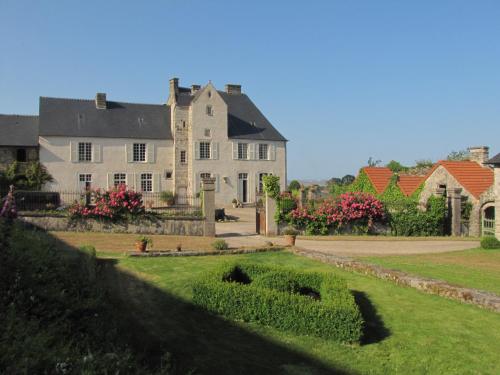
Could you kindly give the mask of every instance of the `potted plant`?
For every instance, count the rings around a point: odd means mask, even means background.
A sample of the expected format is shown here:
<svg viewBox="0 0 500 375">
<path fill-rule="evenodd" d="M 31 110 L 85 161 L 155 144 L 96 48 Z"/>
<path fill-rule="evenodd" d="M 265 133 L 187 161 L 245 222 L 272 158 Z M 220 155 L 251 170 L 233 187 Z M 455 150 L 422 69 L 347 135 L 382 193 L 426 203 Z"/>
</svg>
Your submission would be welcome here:
<svg viewBox="0 0 500 375">
<path fill-rule="evenodd" d="M 287 245 L 290 246 L 295 246 L 296 238 L 298 232 L 295 228 L 289 227 L 287 228 L 285 228 L 283 232 L 286 242 Z"/>
<path fill-rule="evenodd" d="M 171 206 L 175 204 L 175 196 L 173 192 L 169 191 L 162 191 L 160 197 L 161 201 L 165 203 L 167 206 Z"/>
<path fill-rule="evenodd" d="M 153 242 L 151 238 L 145 236 L 141 236 L 139 237 L 138 237 L 135 244 L 136 248 L 136 250 L 142 252 L 146 252 L 148 244 L 151 247 L 153 247 Z"/>
<path fill-rule="evenodd" d="M 238 202 L 236 198 L 235 198 L 232 200 L 232 204 L 233 208 L 237 208 Z"/>
</svg>

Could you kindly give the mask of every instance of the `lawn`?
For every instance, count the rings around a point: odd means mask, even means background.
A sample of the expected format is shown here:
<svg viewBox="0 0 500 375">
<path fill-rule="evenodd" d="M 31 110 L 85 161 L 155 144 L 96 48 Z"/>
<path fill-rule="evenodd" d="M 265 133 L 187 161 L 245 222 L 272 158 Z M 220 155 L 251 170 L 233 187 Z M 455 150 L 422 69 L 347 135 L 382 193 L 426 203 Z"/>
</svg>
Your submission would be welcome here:
<svg viewBox="0 0 500 375">
<path fill-rule="evenodd" d="M 360 260 L 380 265 L 389 268 L 417 275 L 444 280 L 450 283 L 465 287 L 480 289 L 496 293 L 500 295 L 500 250 L 491 250 L 474 249 L 469 250 L 435 254 L 408 255 L 381 257 L 366 257 L 360 258 Z"/>
<path fill-rule="evenodd" d="M 122 302 L 124 314 L 131 314 L 145 337 L 154 337 L 159 346 L 168 348 L 177 360 L 179 372 L 193 370 L 197 373 L 210 374 L 303 374 L 350 373 L 458 374 L 471 373 L 493 374 L 500 373 L 500 314 L 436 296 L 426 294 L 372 277 L 348 272 L 285 252 L 219 257 L 153 258 L 135 259 L 113 254 L 114 259 L 109 259 L 110 254 L 106 254 L 104 272 L 107 289 Z M 346 278 L 362 308 L 367 325 L 362 345 L 349 346 L 316 337 L 301 336 L 254 324 L 228 321 L 200 310 L 190 303 L 192 296 L 191 281 L 206 271 L 213 269 L 218 263 L 228 260 L 249 259 L 258 262 L 324 272 L 334 272 Z"/>
</svg>

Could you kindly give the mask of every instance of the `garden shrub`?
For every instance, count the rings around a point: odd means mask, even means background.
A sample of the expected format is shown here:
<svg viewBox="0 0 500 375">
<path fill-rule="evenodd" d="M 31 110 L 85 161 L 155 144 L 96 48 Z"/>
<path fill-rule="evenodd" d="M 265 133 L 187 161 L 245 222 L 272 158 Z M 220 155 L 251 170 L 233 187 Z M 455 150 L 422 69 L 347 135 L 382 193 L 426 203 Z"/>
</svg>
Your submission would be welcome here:
<svg viewBox="0 0 500 375">
<path fill-rule="evenodd" d="M 485 236 L 487 237 L 483 237 L 480 242 L 481 248 L 486 249 L 500 249 L 500 242 L 496 237 L 492 236 Z"/>
<path fill-rule="evenodd" d="M 303 272 L 280 267 L 240 262 L 225 264 L 194 282 L 193 289 L 193 301 L 208 310 L 232 319 L 258 323 L 301 334 L 312 335 L 347 343 L 359 342 L 362 333 L 363 321 L 358 307 L 344 280 L 334 275 L 311 272 Z"/>
<path fill-rule="evenodd" d="M 225 240 L 220 239 L 215 241 L 211 245 L 213 249 L 218 250 L 227 250 L 229 249 L 229 245 L 228 244 Z"/>
</svg>

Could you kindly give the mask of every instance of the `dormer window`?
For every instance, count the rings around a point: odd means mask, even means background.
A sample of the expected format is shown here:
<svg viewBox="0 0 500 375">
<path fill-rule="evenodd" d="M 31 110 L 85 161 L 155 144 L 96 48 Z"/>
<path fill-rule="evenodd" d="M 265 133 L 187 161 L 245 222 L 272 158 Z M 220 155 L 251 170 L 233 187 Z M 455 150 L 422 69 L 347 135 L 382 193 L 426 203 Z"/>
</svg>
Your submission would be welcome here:
<svg viewBox="0 0 500 375">
<path fill-rule="evenodd" d="M 211 105 L 207 105 L 206 108 L 206 114 L 210 116 L 213 116 L 213 109 Z"/>
</svg>

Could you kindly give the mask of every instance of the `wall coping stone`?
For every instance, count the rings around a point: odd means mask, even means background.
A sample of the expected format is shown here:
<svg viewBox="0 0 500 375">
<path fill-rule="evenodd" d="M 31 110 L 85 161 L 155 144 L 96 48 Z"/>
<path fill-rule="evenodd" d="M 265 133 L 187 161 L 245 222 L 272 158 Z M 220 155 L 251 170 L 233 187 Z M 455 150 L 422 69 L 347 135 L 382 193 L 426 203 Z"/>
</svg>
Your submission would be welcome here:
<svg viewBox="0 0 500 375">
<path fill-rule="evenodd" d="M 184 250 L 180 251 L 172 250 L 152 250 L 144 252 L 134 251 L 136 250 L 129 251 L 125 254 L 131 257 L 175 257 L 200 256 L 223 255 L 231 255 L 246 254 L 268 252 L 276 252 L 284 250 L 282 247 L 276 247 L 274 248 L 265 248 L 243 249 L 215 250 L 206 251 L 190 250 Z"/>
</svg>

